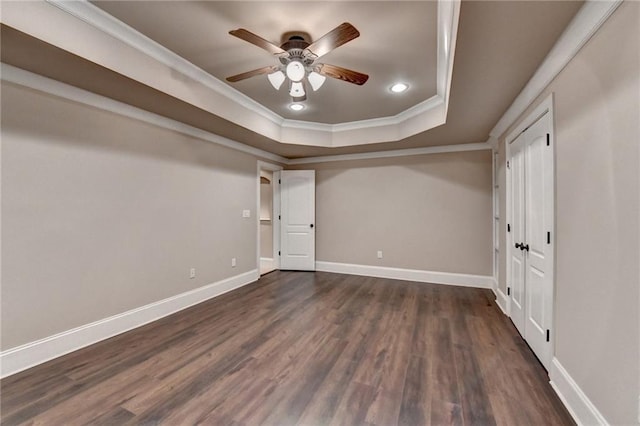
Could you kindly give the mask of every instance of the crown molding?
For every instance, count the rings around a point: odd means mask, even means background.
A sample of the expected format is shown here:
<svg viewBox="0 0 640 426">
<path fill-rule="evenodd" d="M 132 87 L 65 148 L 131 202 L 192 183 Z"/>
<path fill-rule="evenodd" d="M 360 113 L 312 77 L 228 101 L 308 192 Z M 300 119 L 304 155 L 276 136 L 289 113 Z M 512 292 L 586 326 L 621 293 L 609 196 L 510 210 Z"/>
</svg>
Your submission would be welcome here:
<svg viewBox="0 0 640 426">
<path fill-rule="evenodd" d="M 1 80 L 81 104 L 150 124 L 245 153 L 284 165 L 292 165 L 318 163 L 340 161 L 398 157 L 418 155 L 481 150 L 490 150 L 491 146 L 486 143 L 481 143 L 428 147 L 375 152 L 289 159 L 215 134 L 186 124 L 101 95 L 96 94 L 4 63 L 0 63 L 0 74 Z"/>
<path fill-rule="evenodd" d="M 124 23 L 87 1 L 42 0 L 8 6 L 2 21 L 19 30 L 141 82 L 276 141 L 281 143 L 332 147 L 367 144 L 400 140 L 445 123 L 450 88 L 460 6 L 460 0 L 438 0 L 436 95 L 393 116 L 335 124 L 325 124 L 285 119 Z M 149 61 L 161 68 L 152 77 L 141 72 Z M 128 60 L 116 61 L 120 53 L 128 56 Z M 87 44 L 100 41 L 93 49 L 87 49 Z M 109 54 L 101 55 L 101 48 L 109 48 Z M 176 80 L 184 81 L 183 86 L 176 86 Z M 57 23 L 44 26 L 44 21 Z M 175 79 L 176 75 L 186 77 Z"/>
<path fill-rule="evenodd" d="M 244 144 L 168 118 L 116 100 L 81 89 L 4 63 L 0 63 L 0 74 L 1 80 L 65 99 L 154 125 L 165 129 L 175 131 L 202 140 L 283 164 L 287 164 L 289 160 L 284 157 L 253 147 Z"/>
<path fill-rule="evenodd" d="M 533 76 L 490 132 L 490 139 L 497 139 L 506 132 L 562 70 L 576 55 L 579 51 L 617 8 L 624 0 L 587 0 L 564 31 Z"/>
<path fill-rule="evenodd" d="M 309 157 L 293 159 L 288 160 L 286 164 L 291 165 L 314 164 L 328 162 L 363 160 L 385 158 L 445 153 L 473 151 L 486 150 L 491 150 L 492 146 L 485 142 L 480 143 L 476 143 L 452 145 L 439 146 L 415 148 L 395 150 L 364 153 L 348 154 L 325 156 Z"/>
<path fill-rule="evenodd" d="M 49 4 L 69 14 L 131 47 L 137 51 L 146 55 L 211 89 L 276 124 L 280 124 L 284 121 L 282 117 L 263 106 L 247 96 L 229 86 L 195 65 L 94 5 L 85 0 L 70 1 L 66 0 L 44 0 Z"/>
</svg>

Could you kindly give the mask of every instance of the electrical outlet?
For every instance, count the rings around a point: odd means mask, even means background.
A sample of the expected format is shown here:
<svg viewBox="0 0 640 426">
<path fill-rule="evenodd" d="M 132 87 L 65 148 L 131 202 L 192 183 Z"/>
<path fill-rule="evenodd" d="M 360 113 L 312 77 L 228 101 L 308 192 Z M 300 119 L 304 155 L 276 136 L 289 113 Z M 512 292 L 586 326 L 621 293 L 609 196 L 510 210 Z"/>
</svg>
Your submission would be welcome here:
<svg viewBox="0 0 640 426">
<path fill-rule="evenodd" d="M 378 259 L 382 259 L 383 258 L 383 254 L 382 250 L 378 250 L 377 253 L 377 257 Z"/>
<path fill-rule="evenodd" d="M 237 261 L 236 263 L 236 259 L 235 257 L 231 259 L 231 265 L 232 267 L 236 267 Z"/>
<path fill-rule="evenodd" d="M 250 210 L 246 209 L 248 210 L 243 210 L 242 215 L 243 218 L 249 218 L 251 216 L 250 211 Z"/>
<path fill-rule="evenodd" d="M 196 270 L 195 268 L 191 268 L 190 271 L 189 277 L 190 279 L 194 279 L 196 276 Z"/>
</svg>

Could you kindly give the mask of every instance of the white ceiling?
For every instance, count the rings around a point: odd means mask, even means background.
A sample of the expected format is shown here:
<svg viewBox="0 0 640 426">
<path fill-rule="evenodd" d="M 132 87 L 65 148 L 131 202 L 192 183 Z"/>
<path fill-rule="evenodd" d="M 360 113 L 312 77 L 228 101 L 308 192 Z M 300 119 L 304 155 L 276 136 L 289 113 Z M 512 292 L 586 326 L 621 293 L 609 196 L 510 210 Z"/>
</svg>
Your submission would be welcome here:
<svg viewBox="0 0 640 426">
<path fill-rule="evenodd" d="M 269 64 L 270 54 L 226 33 L 231 29 L 244 27 L 276 43 L 284 31 L 302 29 L 317 38 L 342 22 L 350 21 L 361 31 L 361 36 L 323 57 L 323 61 L 370 74 L 371 80 L 361 87 L 335 80 L 328 81 L 320 91 L 309 95 L 308 109 L 301 117 L 285 109 L 289 98 L 285 92 L 277 92 L 261 76 L 232 86 L 284 118 L 330 123 L 357 120 L 394 114 L 430 97 L 434 89 L 432 50 L 435 36 L 432 14 L 436 3 L 425 1 L 391 2 L 265 2 L 118 1 L 96 3 L 101 7 L 220 80 L 227 76 Z M 21 21 L 35 29 L 27 34 L 2 25 L 2 61 L 133 105 L 258 148 L 289 158 L 378 151 L 482 142 L 488 139 L 490 131 L 531 77 L 582 3 L 578 1 L 464 1 L 461 5 L 446 124 L 387 142 L 332 148 L 281 143 L 271 136 L 176 96 L 161 86 L 150 84 L 154 74 L 137 78 L 101 64 L 90 44 L 74 51 L 38 33 L 39 29 L 31 20 Z M 408 80 L 413 89 L 402 97 L 394 97 L 387 90 L 396 75 Z M 117 57 L 108 59 L 124 67 L 126 61 Z M 176 73 L 170 77 L 177 81 L 184 78 Z M 64 32 L 65 28 L 59 26 L 55 31 Z"/>
</svg>

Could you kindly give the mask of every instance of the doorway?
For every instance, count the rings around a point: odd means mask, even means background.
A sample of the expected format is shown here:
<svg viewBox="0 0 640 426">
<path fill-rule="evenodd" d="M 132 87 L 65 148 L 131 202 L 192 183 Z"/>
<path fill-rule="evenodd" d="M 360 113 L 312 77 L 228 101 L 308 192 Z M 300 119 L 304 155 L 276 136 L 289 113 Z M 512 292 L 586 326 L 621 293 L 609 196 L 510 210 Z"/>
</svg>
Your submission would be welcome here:
<svg viewBox="0 0 640 426">
<path fill-rule="evenodd" d="M 282 167 L 269 163 L 258 161 L 257 170 L 257 214 L 258 218 L 257 241 L 257 263 L 260 275 L 263 275 L 279 268 L 279 259 L 278 252 L 279 248 L 280 224 L 278 219 L 280 211 L 280 203 L 279 188 L 277 184 Z"/>
</svg>

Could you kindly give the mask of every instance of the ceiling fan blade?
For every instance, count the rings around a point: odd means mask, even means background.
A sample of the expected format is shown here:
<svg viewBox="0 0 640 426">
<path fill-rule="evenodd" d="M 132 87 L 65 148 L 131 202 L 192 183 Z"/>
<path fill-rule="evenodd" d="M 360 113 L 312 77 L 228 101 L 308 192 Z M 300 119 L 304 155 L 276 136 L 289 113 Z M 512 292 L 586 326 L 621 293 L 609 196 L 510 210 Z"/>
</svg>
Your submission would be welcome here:
<svg viewBox="0 0 640 426">
<path fill-rule="evenodd" d="M 361 73 L 341 67 L 327 64 L 318 64 L 314 66 L 314 71 L 322 75 L 333 78 L 342 80 L 353 84 L 362 85 L 368 80 L 369 76 L 366 74 Z"/>
<path fill-rule="evenodd" d="M 241 28 L 240 29 L 234 30 L 229 31 L 229 34 L 239 38 L 265 50 L 275 55 L 288 55 L 288 53 L 284 50 L 278 46 L 259 36 L 245 29 Z"/>
<path fill-rule="evenodd" d="M 360 36 L 360 33 L 354 26 L 347 22 L 345 22 L 320 38 L 307 47 L 305 50 L 310 52 L 317 57 L 321 57 L 336 48 Z"/>
<path fill-rule="evenodd" d="M 232 76 L 226 78 L 227 81 L 232 82 L 236 82 L 253 77 L 259 75 L 264 74 L 268 74 L 279 70 L 279 66 L 267 66 L 261 68 L 246 72 Z"/>
</svg>

